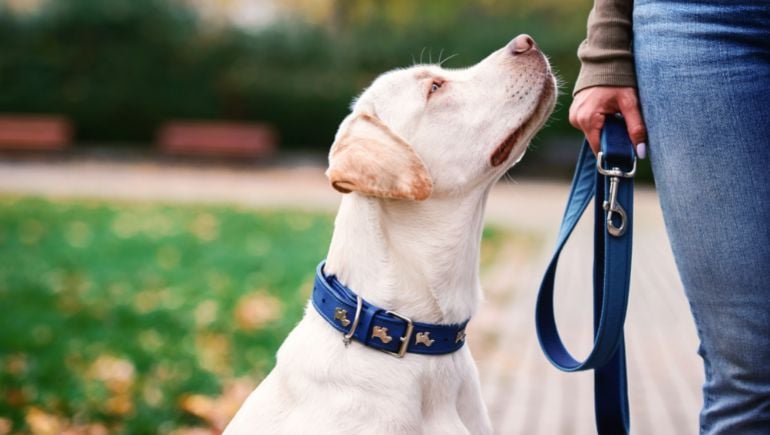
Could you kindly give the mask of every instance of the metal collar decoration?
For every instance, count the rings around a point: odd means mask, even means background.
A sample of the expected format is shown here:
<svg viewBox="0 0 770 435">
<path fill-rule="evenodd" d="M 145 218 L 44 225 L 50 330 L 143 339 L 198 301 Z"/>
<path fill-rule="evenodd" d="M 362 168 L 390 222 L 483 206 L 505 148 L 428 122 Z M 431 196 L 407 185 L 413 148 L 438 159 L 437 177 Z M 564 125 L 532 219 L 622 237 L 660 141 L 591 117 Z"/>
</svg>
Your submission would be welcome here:
<svg viewBox="0 0 770 435">
<path fill-rule="evenodd" d="M 312 298 L 312 303 L 320 315 L 337 330 L 343 333 L 343 341 L 346 345 L 355 340 L 365 345 L 400 358 L 407 353 L 415 353 L 433 355 L 449 354 L 458 350 L 465 344 L 465 327 L 470 319 L 460 324 L 441 325 L 416 322 L 398 313 L 375 306 L 367 302 L 343 285 L 332 275 L 328 276 L 323 273 L 325 262 L 321 262 L 317 268 Z"/>
<path fill-rule="evenodd" d="M 607 116 L 601 136 L 601 152 L 596 160 L 586 141 L 581 150 L 566 209 L 561 226 L 556 250 L 543 279 L 538 296 L 536 310 L 536 326 L 541 347 L 552 364 L 561 370 L 569 372 L 594 369 L 596 425 L 599 434 L 627 434 L 630 430 L 623 328 L 627 308 L 631 261 L 633 203 L 633 177 L 636 167 L 636 157 L 623 120 L 618 117 Z M 554 281 L 560 252 L 592 198 L 595 202 L 594 247 L 594 348 L 582 363 L 571 356 L 559 336 L 554 315 Z"/>
</svg>

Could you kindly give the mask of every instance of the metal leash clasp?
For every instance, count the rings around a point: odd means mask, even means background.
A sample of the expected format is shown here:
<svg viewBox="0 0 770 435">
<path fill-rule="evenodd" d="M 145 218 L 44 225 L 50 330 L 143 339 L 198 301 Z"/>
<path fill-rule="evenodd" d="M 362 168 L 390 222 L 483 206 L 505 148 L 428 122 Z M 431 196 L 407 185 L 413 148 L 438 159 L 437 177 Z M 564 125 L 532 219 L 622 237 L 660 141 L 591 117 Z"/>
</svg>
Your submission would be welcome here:
<svg viewBox="0 0 770 435">
<path fill-rule="evenodd" d="M 617 194 L 621 178 L 633 178 L 636 172 L 636 157 L 634 157 L 632 169 L 626 173 L 616 166 L 611 169 L 605 169 L 603 165 L 604 157 L 602 151 L 597 154 L 597 171 L 603 175 L 609 177 L 609 201 L 603 201 L 603 209 L 607 212 L 606 219 L 606 225 L 608 233 L 615 237 L 620 237 L 626 232 L 627 226 L 627 216 L 625 210 L 617 200 Z M 613 219 L 613 214 L 617 214 L 620 225 L 616 225 Z"/>
<path fill-rule="evenodd" d="M 624 208 L 617 201 L 617 191 L 620 178 L 612 176 L 614 177 L 610 177 L 610 190 L 609 188 L 610 201 L 603 201 L 603 209 L 607 212 L 606 223 L 608 233 L 616 237 L 622 236 L 626 230 L 626 220 L 627 216 Z M 619 216 L 620 226 L 616 226 L 612 218 L 613 213 L 615 213 Z"/>
</svg>

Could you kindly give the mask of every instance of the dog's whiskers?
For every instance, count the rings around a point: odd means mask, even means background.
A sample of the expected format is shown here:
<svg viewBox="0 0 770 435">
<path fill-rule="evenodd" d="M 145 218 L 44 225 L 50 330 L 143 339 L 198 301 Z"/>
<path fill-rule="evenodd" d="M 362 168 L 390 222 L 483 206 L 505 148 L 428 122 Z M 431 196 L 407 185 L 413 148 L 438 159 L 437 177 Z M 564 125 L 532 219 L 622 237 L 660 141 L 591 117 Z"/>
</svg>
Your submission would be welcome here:
<svg viewBox="0 0 770 435">
<path fill-rule="evenodd" d="M 457 54 L 459 53 L 455 53 L 451 55 L 450 55 L 446 58 L 442 60 L 439 60 L 439 66 L 440 66 L 444 65 L 442 64 L 453 58 L 459 55 Z"/>
</svg>

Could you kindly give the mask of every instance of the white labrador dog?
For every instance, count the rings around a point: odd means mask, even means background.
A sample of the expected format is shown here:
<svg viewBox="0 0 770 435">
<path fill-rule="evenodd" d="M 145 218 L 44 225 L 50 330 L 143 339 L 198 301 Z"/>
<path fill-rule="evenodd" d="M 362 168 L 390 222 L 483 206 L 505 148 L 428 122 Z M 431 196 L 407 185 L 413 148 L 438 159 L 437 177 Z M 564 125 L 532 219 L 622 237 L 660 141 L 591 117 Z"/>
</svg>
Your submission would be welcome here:
<svg viewBox="0 0 770 435">
<path fill-rule="evenodd" d="M 529 36 L 521 35 L 471 68 L 450 71 L 435 65 L 419 65 L 382 74 L 356 101 L 349 116 L 342 122 L 330 152 L 327 175 L 333 187 L 345 193 L 339 209 L 325 270 L 370 303 L 421 322 L 441 324 L 462 323 L 474 314 L 482 296 L 479 279 L 479 255 L 485 203 L 492 185 L 523 156 L 529 142 L 553 110 L 557 86 L 547 61 Z M 490 434 L 492 429 L 480 392 L 477 370 L 467 346 L 447 355 L 425 355 L 410 353 L 399 359 L 354 341 L 346 347 L 341 336 L 309 303 L 304 317 L 279 348 L 276 367 L 249 397 L 224 432 L 231 434 Z"/>
</svg>

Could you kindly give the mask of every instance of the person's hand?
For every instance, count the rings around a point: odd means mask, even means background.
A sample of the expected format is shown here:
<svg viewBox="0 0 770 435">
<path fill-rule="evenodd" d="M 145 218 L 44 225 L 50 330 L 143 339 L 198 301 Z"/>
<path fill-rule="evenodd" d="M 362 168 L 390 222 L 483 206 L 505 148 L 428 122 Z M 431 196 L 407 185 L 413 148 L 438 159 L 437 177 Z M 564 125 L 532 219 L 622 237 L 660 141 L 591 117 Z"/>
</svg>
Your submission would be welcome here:
<svg viewBox="0 0 770 435">
<path fill-rule="evenodd" d="M 570 107 L 569 114 L 569 122 L 576 128 L 583 131 L 594 153 L 598 153 L 600 146 L 600 132 L 605 120 L 605 116 L 620 112 L 624 117 L 632 143 L 636 146 L 637 154 L 640 158 L 645 158 L 647 135 L 646 128 L 641 113 L 637 96 L 636 89 L 632 87 L 595 86 L 583 89 L 576 94 Z"/>
</svg>

